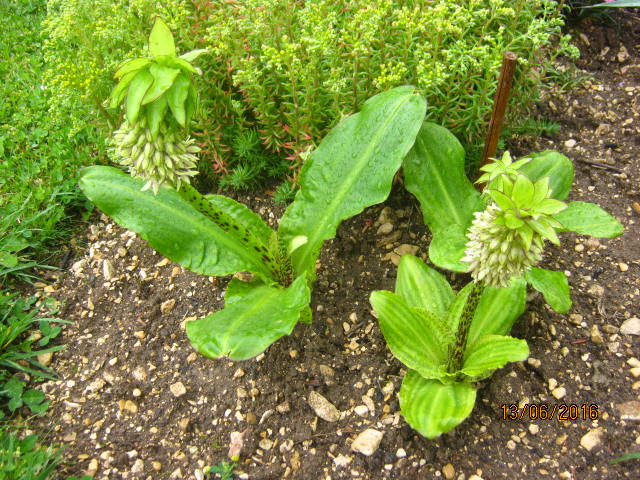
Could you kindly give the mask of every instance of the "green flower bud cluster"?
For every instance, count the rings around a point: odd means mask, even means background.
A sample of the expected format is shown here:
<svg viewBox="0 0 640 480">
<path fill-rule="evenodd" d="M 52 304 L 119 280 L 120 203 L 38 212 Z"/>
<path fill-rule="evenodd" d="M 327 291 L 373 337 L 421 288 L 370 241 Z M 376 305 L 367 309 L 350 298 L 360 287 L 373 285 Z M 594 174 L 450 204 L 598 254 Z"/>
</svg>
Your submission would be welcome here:
<svg viewBox="0 0 640 480">
<path fill-rule="evenodd" d="M 145 118 L 140 118 L 132 127 L 126 120 L 113 136 L 113 142 L 115 146 L 115 155 L 119 163 L 129 167 L 131 176 L 142 178 L 148 181 L 141 190 L 152 189 L 155 195 L 162 184 L 166 184 L 176 189 L 180 187 L 181 182 L 190 183 L 190 178 L 198 174 L 196 153 L 201 151 L 192 138 L 185 138 L 181 133 L 169 130 L 162 123 L 157 135 L 154 139 Z"/>
<path fill-rule="evenodd" d="M 490 204 L 485 211 L 475 213 L 475 218 L 467 236 L 470 240 L 467 244 L 467 249 L 461 261 L 470 263 L 469 269 L 474 280 L 495 287 L 504 287 L 509 286 L 511 278 L 518 277 L 525 271 L 540 261 L 543 248 L 538 241 L 531 243 L 528 248 L 524 240 L 519 236 L 517 231 L 508 228 L 496 222 L 502 212 L 496 204 Z"/>
<path fill-rule="evenodd" d="M 149 37 L 149 47 L 150 57 L 130 59 L 122 63 L 113 76 L 118 82 L 110 97 L 110 107 L 115 108 L 121 104 L 126 106 L 126 120 L 114 134 L 115 156 L 118 162 L 129 167 L 131 175 L 147 180 L 142 190 L 152 189 L 155 195 L 163 184 L 179 190 L 181 182 L 189 183 L 191 177 L 198 174 L 196 153 L 201 150 L 187 134 L 190 122 L 197 108 L 198 98 L 192 79 L 192 74 L 201 74 L 200 70 L 189 63 L 207 51 L 202 49 L 189 51 L 178 58 L 173 36 L 165 22 L 157 17 Z"/>
<path fill-rule="evenodd" d="M 469 240 L 463 261 L 470 264 L 469 270 L 475 281 L 496 287 L 508 286 L 511 279 L 519 277 L 527 270 L 538 263 L 541 258 L 545 240 L 560 244 L 555 230 L 563 226 L 552 216 L 566 208 L 566 203 L 552 198 L 547 176 L 534 183 L 525 175 L 512 168 L 509 157 L 507 164 L 498 165 L 494 171 L 504 170 L 501 174 L 493 178 L 485 191 L 491 200 L 485 211 L 477 212 L 467 235 Z"/>
</svg>

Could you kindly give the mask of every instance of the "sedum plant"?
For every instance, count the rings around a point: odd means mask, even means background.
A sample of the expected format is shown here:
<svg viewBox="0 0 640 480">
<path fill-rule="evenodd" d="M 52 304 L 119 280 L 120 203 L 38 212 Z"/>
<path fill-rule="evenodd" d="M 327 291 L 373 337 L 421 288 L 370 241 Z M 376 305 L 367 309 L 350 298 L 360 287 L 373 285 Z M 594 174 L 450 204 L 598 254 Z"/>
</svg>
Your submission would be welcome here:
<svg viewBox="0 0 640 480">
<path fill-rule="evenodd" d="M 503 52 L 511 50 L 519 56 L 519 65 L 511 111 L 514 124 L 523 118 L 526 104 L 536 97 L 551 61 L 560 54 L 578 54 L 561 31 L 563 20 L 558 2 L 551 0 L 525 0 L 419 1 L 387 0 L 374 2 L 359 0 L 349 2 L 324 0 L 308 2 L 246 0 L 242 2 L 208 2 L 204 8 L 208 13 L 203 21 L 207 28 L 206 44 L 213 52 L 212 58 L 226 59 L 228 82 L 221 83 L 220 93 L 229 82 L 243 94 L 243 106 L 255 119 L 264 141 L 270 148 L 289 153 L 296 166 L 303 164 L 297 155 L 313 140 L 317 140 L 345 114 L 355 111 L 363 101 L 378 92 L 403 84 L 414 84 L 428 100 L 427 119 L 447 126 L 467 146 L 481 143 L 485 125 L 489 118 Z"/>
<path fill-rule="evenodd" d="M 221 195 L 202 195 L 185 182 L 163 182 L 155 191 L 143 190 L 149 178 L 134 178 L 113 167 L 94 166 L 81 172 L 80 187 L 90 200 L 121 225 L 140 234 L 156 250 L 192 271 L 212 276 L 223 276 L 245 271 L 255 274 L 250 283 L 234 278 L 229 282 L 225 296 L 225 307 L 211 315 L 187 324 L 187 333 L 194 347 L 204 355 L 214 358 L 226 356 L 233 360 L 243 360 L 258 355 L 277 339 L 290 333 L 298 321 L 311 322 L 310 296 L 318 255 L 325 240 L 333 237 L 341 221 L 388 197 L 393 178 L 414 141 L 426 112 L 426 101 L 411 87 L 398 87 L 373 97 L 366 102 L 360 112 L 346 118 L 335 127 L 309 155 L 300 176 L 300 189 L 281 220 L 277 231 L 272 230 L 259 216 L 240 203 Z M 167 171 L 177 166 L 166 163 L 161 168 Z"/>
</svg>

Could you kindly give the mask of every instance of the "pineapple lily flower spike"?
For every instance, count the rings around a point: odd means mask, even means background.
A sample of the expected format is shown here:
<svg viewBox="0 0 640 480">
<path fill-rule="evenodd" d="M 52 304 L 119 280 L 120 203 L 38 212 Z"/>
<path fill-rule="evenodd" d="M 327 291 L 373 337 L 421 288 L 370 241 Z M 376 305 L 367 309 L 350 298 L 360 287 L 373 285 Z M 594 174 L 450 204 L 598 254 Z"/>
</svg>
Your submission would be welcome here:
<svg viewBox="0 0 640 480">
<path fill-rule="evenodd" d="M 163 184 L 179 189 L 181 183 L 190 183 L 190 179 L 198 173 L 196 154 L 201 150 L 188 135 L 189 125 L 198 105 L 197 93 L 193 84 L 193 74 L 200 75 L 201 71 L 190 63 L 207 50 L 202 49 L 194 50 L 177 57 L 172 33 L 162 19 L 157 18 L 150 34 L 149 41 L 150 57 L 130 59 L 122 63 L 115 72 L 114 79 L 118 81 L 110 97 L 109 107 L 115 108 L 124 102 L 126 109 L 126 120 L 113 135 L 114 153 L 118 162 L 129 167 L 131 175 L 145 180 L 144 190 L 151 188 L 156 195 Z"/>
</svg>

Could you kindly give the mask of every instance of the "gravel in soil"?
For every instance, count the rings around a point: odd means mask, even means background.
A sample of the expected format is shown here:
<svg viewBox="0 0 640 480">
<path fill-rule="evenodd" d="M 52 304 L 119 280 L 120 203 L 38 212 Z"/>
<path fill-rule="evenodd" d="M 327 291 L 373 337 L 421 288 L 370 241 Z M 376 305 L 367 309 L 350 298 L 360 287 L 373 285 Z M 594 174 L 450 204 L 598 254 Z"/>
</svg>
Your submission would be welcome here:
<svg viewBox="0 0 640 480">
<path fill-rule="evenodd" d="M 528 309 L 512 332 L 530 343 L 531 358 L 500 370 L 482 383 L 472 415 L 453 431 L 435 440 L 422 439 L 400 416 L 397 396 L 404 368 L 387 349 L 367 301 L 371 290 L 393 289 L 398 255 L 411 252 L 425 258 L 429 238 L 415 200 L 397 185 L 389 201 L 345 222 L 323 250 L 312 300 L 314 323 L 302 324 L 255 359 L 243 362 L 207 359 L 193 351 L 185 335 L 184 323 L 221 309 L 226 278 L 209 278 L 193 274 L 152 251 L 142 240 L 101 216 L 87 231 L 87 248 L 47 291 L 61 302 L 60 317 L 71 321 L 60 341 L 69 348 L 54 355 L 51 365 L 62 379 L 42 386 L 53 402 L 41 426 L 52 429 L 51 440 L 67 443 L 65 474 L 94 474 L 96 479 L 201 479 L 204 467 L 226 460 L 230 447 L 241 453 L 235 478 L 265 479 L 502 479 L 637 479 L 640 475 L 638 459 L 610 465 L 608 461 L 640 449 L 640 258 L 640 197 L 638 186 L 640 127 L 638 100 L 640 93 L 639 20 L 631 15 L 621 22 L 621 38 L 612 28 L 585 24 L 576 40 L 584 55 L 577 65 L 593 77 L 566 95 L 548 94 L 543 113 L 560 122 L 561 132 L 552 138 L 514 140 L 510 146 L 515 155 L 555 148 L 575 160 L 576 178 L 572 199 L 599 203 L 625 225 L 625 235 L 612 241 L 564 234 L 562 247 L 548 249 L 545 265 L 568 273 L 575 305 L 567 316 L 553 313 L 538 296 L 531 296 Z M 274 226 L 283 212 L 265 194 L 238 197 Z M 542 409 L 555 410 L 554 419 L 543 419 Z"/>
</svg>

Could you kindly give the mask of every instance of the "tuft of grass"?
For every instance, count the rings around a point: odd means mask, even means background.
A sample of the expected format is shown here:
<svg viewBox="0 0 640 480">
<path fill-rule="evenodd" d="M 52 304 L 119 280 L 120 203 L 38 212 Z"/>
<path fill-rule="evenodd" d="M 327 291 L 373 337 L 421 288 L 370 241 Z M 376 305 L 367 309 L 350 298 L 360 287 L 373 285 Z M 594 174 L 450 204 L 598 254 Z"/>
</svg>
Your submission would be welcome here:
<svg viewBox="0 0 640 480">
<path fill-rule="evenodd" d="M 23 428 L 12 426 L 7 423 L 0 423 L 0 477 L 4 480 L 46 480 L 51 478 L 56 468 L 62 459 L 62 449 L 54 445 L 44 446 L 38 436 Z M 73 476 L 67 478 L 67 480 L 92 480 L 92 476 L 86 475 L 80 478 Z"/>
<path fill-rule="evenodd" d="M 27 380 L 55 379 L 55 372 L 37 360 L 39 355 L 51 353 L 61 350 L 64 346 L 48 346 L 50 341 L 59 335 L 61 328 L 58 324 L 70 322 L 52 318 L 37 318 L 43 304 L 36 306 L 34 297 L 23 299 L 16 294 L 0 292 L 0 397 L 7 399 L 6 408 L 12 413 L 25 405 L 35 414 L 43 414 L 49 403 L 41 391 L 34 389 L 26 388 Z M 0 418 L 4 417 L 4 412 L 0 411 Z"/>
</svg>

